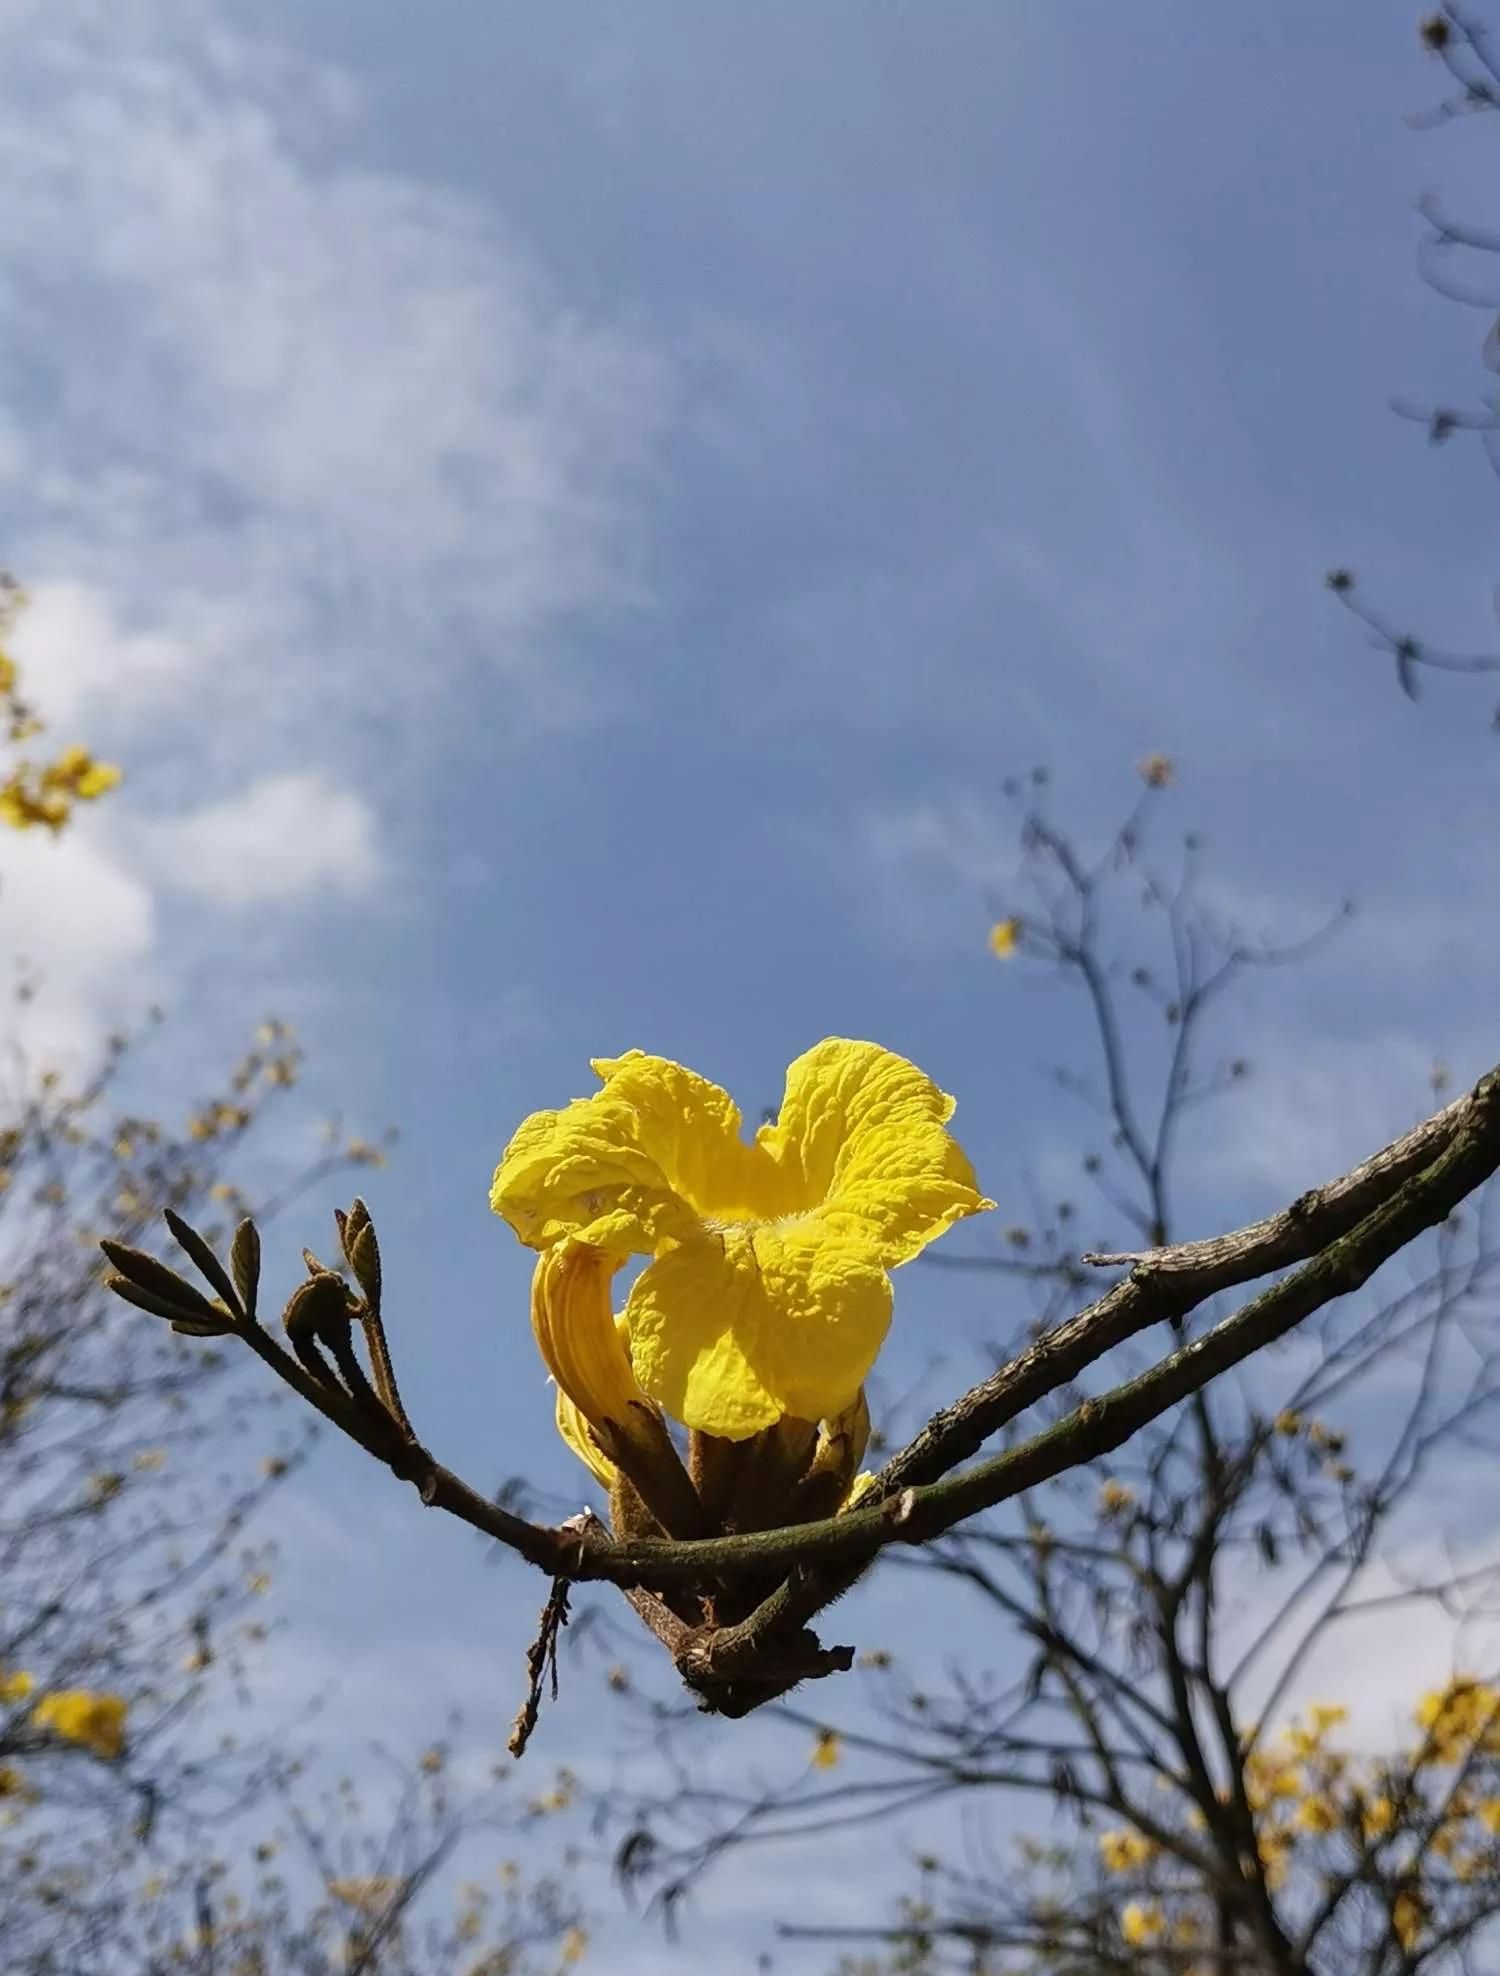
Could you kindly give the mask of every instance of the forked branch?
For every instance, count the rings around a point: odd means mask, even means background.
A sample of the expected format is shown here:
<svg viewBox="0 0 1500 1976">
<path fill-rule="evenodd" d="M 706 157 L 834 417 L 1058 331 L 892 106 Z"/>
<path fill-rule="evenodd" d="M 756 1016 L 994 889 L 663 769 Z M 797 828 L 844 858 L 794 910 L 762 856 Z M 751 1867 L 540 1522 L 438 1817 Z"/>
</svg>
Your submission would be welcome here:
<svg viewBox="0 0 1500 1976">
<path fill-rule="evenodd" d="M 1129 1268 L 1123 1280 L 931 1419 L 842 1514 L 781 1528 L 685 1541 L 614 1536 L 592 1516 L 551 1528 L 514 1515 L 470 1487 L 432 1457 L 401 1408 L 381 1311 L 379 1258 L 369 1214 L 361 1201 L 338 1224 L 346 1262 L 359 1290 L 305 1252 L 309 1274 L 283 1313 L 292 1352 L 270 1336 L 254 1313 L 260 1247 L 252 1224 L 241 1224 L 227 1272 L 200 1235 L 169 1213 L 171 1230 L 217 1295 L 210 1300 L 149 1255 L 107 1241 L 111 1289 L 193 1335 L 236 1335 L 309 1403 L 435 1506 L 485 1532 L 558 1581 L 604 1581 L 622 1588 L 671 1650 L 679 1671 L 711 1710 L 740 1715 L 804 1679 L 847 1667 L 852 1650 L 820 1646 L 807 1622 L 842 1593 L 889 1543 L 925 1543 L 976 1514 L 1117 1448 L 1151 1421 L 1365 1281 L 1417 1236 L 1441 1223 L 1500 1167 L 1500 1071 L 1497 1067 L 1472 1090 L 1344 1175 L 1299 1197 L 1280 1213 L 1222 1237 L 1127 1255 L 1085 1258 L 1097 1266 Z M 985 1442 L 1125 1340 L 1166 1319 L 1180 1320 L 1214 1294 L 1283 1270 L 1287 1274 L 1148 1370 L 1078 1404 L 1056 1423 L 996 1454 L 974 1462 Z M 693 1623 L 682 1614 L 719 1607 L 726 1588 L 760 1579 L 770 1588 L 735 1624 Z M 359 1364 L 351 1339 L 356 1324 L 365 1338 L 372 1377 Z"/>
</svg>

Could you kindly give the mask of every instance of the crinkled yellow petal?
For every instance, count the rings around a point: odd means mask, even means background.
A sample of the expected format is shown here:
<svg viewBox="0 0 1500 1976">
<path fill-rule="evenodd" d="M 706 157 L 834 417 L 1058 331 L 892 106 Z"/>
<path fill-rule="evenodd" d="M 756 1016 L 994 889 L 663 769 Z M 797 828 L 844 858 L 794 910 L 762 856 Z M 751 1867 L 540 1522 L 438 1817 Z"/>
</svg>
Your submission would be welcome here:
<svg viewBox="0 0 1500 1976">
<path fill-rule="evenodd" d="M 833 1038 L 816 1045 L 790 1066 L 778 1121 L 762 1129 L 758 1140 L 783 1168 L 798 1175 L 798 1192 L 830 1232 L 861 1230 L 887 1269 L 910 1260 L 957 1220 L 995 1205 L 979 1193 L 971 1163 L 945 1128 L 956 1102 L 909 1061 L 870 1043 Z"/>
<path fill-rule="evenodd" d="M 698 1223 L 698 1204 L 717 1199 L 732 1201 L 743 1193 L 746 1169 L 756 1164 L 755 1150 L 740 1139 L 740 1113 L 722 1089 L 671 1061 L 633 1050 L 621 1058 L 594 1062 L 605 1088 L 558 1111 L 539 1111 L 526 1119 L 509 1143 L 494 1175 L 490 1203 L 526 1245 L 541 1249 L 569 1234 L 617 1253 L 654 1253 L 662 1241 L 691 1233 Z"/>
<path fill-rule="evenodd" d="M 835 1418 L 854 1402 L 889 1327 L 892 1297 L 888 1275 L 862 1233 L 849 1234 L 809 1216 L 806 1222 L 723 1230 L 673 1247 L 648 1266 L 633 1287 L 626 1308 L 635 1373 L 646 1392 L 685 1425 L 732 1440 L 743 1440 L 789 1413 L 807 1419 Z"/>
<path fill-rule="evenodd" d="M 617 1471 L 615 1465 L 599 1448 L 593 1438 L 586 1417 L 559 1385 L 557 1390 L 556 1421 L 560 1436 L 572 1452 L 583 1462 L 606 1491 L 613 1489 Z"/>
<path fill-rule="evenodd" d="M 631 1368 L 630 1354 L 611 1307 L 610 1288 L 621 1261 L 587 1244 L 568 1240 L 541 1253 L 532 1276 L 532 1322 L 539 1349 L 560 1390 L 593 1424 L 623 1427 L 631 1421 L 631 1407 L 645 1398 Z"/>
<path fill-rule="evenodd" d="M 669 1060 L 636 1052 L 594 1064 L 604 1087 L 593 1097 L 525 1120 L 495 1173 L 491 1201 L 523 1241 L 546 1255 L 582 1244 L 598 1259 L 575 1277 L 538 1267 L 534 1311 L 542 1351 L 560 1386 L 616 1454 L 608 1429 L 628 1423 L 643 1391 L 690 1427 L 734 1441 L 747 1438 L 786 1415 L 831 1421 L 853 1403 L 890 1324 L 888 1270 L 910 1259 L 955 1221 L 992 1205 L 979 1194 L 968 1160 L 946 1129 L 954 1102 L 911 1063 L 872 1044 L 835 1038 L 822 1042 L 790 1066 L 781 1116 L 746 1144 L 738 1109 L 721 1089 Z M 608 1322 L 608 1276 L 628 1252 L 654 1257 L 630 1297 L 628 1352 Z M 587 1311 L 566 1313 L 588 1277 Z"/>
</svg>

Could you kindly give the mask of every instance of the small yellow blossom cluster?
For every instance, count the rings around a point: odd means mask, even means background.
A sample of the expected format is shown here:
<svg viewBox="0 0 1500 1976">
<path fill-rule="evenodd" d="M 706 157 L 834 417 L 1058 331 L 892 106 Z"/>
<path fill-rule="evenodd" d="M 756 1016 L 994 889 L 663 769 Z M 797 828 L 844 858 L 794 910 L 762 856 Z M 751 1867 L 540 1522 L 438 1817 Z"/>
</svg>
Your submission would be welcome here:
<svg viewBox="0 0 1500 1976">
<path fill-rule="evenodd" d="M 1401 1946 L 1412 1951 L 1431 1927 L 1440 1887 L 1500 1875 L 1500 1689 L 1462 1674 L 1422 1697 L 1413 1713 L 1419 1739 L 1402 1757 L 1379 1762 L 1357 1759 L 1332 1745 L 1332 1734 L 1348 1720 L 1346 1708 L 1317 1704 L 1245 1755 L 1244 1791 L 1256 1826 L 1259 1862 L 1268 1889 L 1278 1892 L 1295 1866 L 1316 1874 L 1327 1870 L 1329 1844 L 1378 1861 L 1390 1897 L 1389 1924 Z M 1101 1833 L 1097 1848 L 1105 1872 L 1135 1880 L 1134 1896 L 1117 1911 L 1121 1937 L 1132 1948 L 1164 1943 L 1191 1947 L 1197 1927 L 1192 1894 L 1158 1888 L 1153 1869 L 1164 1854 L 1161 1843 L 1130 1826 Z M 1188 1814 L 1188 1825 L 1201 1832 L 1206 1821 L 1197 1809 Z"/>
<path fill-rule="evenodd" d="M 38 765 L 18 760 L 0 783 L 0 823 L 22 832 L 39 825 L 57 834 L 68 822 L 76 803 L 93 801 L 120 783 L 121 771 L 113 764 L 98 760 L 86 747 L 73 744 L 49 764 Z M 0 572 L 0 722 L 10 743 L 22 743 L 41 731 L 43 724 L 20 695 L 18 668 L 7 647 L 26 600 L 23 592 L 13 579 Z"/>
<path fill-rule="evenodd" d="M 33 1678 L 29 1673 L 20 1670 L 7 1673 L 0 1670 L 0 1705 L 12 1705 L 25 1700 L 32 1694 L 35 1685 Z"/>
<path fill-rule="evenodd" d="M 1138 1832 L 1128 1828 L 1107 1831 L 1100 1836 L 1099 1849 L 1102 1862 L 1107 1871 L 1118 1874 L 1136 1871 L 1148 1864 L 1156 1857 L 1159 1850 L 1157 1843 Z"/>
<path fill-rule="evenodd" d="M 128 1704 L 118 1695 L 79 1689 L 47 1691 L 34 1701 L 27 1712 L 31 1726 L 38 1731 L 80 1745 L 111 1761 L 123 1753 Z M 34 1678 L 27 1670 L 0 1670 L 0 1707 L 14 1707 L 31 1701 L 36 1685 Z M 0 1798 L 26 1795 L 24 1775 L 13 1765 L 0 1766 Z"/>
<path fill-rule="evenodd" d="M 1467 1763 L 1474 1751 L 1490 1756 L 1500 1755 L 1500 1690 L 1469 1677 L 1455 1676 L 1448 1684 L 1423 1696 L 1415 1712 L 1416 1725 L 1425 1732 L 1423 1750 L 1418 1759 L 1441 1765 Z"/>
<path fill-rule="evenodd" d="M 217 1102 L 190 1117 L 187 1128 L 189 1136 L 194 1140 L 205 1141 L 230 1132 L 242 1131 L 251 1122 L 252 1112 L 246 1107 Z"/>
<path fill-rule="evenodd" d="M 1167 1923 L 1163 1907 L 1157 1902 L 1146 1903 L 1133 1901 L 1123 1907 L 1120 1918 L 1122 1938 L 1131 1946 L 1143 1946 L 1160 1939 L 1166 1931 Z"/>
<path fill-rule="evenodd" d="M 1342 1459 L 1347 1439 L 1342 1432 L 1315 1418 L 1308 1418 L 1295 1409 L 1287 1408 L 1277 1413 L 1272 1422 L 1272 1432 L 1285 1439 L 1301 1441 L 1330 1477 L 1341 1483 L 1352 1481 L 1355 1470 Z"/>
<path fill-rule="evenodd" d="M 23 761 L 16 764 L 0 786 L 0 822 L 21 831 L 40 825 L 57 834 L 70 819 L 75 803 L 96 800 L 119 783 L 122 773 L 116 765 L 97 760 L 85 746 L 70 746 L 51 763 L 38 767 Z"/>
<path fill-rule="evenodd" d="M 110 1760 L 118 1759 L 124 1749 L 127 1705 L 121 1696 L 79 1689 L 49 1692 L 42 1697 L 32 1712 L 32 1721 L 38 1729 L 50 1732 L 63 1740 L 79 1744 Z"/>
</svg>

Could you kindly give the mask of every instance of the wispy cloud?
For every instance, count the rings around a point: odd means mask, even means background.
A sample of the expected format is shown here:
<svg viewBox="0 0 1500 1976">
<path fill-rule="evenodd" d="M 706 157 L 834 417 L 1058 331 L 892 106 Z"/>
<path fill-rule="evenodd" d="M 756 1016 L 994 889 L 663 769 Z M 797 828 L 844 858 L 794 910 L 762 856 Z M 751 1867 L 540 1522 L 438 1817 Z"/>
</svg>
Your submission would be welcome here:
<svg viewBox="0 0 1500 1976">
<path fill-rule="evenodd" d="M 32 847 L 5 850 L 6 880 L 18 903 L 43 884 L 56 910 L 32 923 L 8 908 L 3 931 L 49 952 L 73 922 L 122 928 L 111 983 L 146 961 L 170 975 L 175 962 L 156 950 L 150 889 L 168 872 L 182 891 L 255 904 L 368 887 L 376 868 L 377 821 L 354 787 L 372 761 L 407 823 L 437 782 L 437 760 L 478 681 L 502 672 L 516 718 L 557 722 L 588 711 L 569 637 L 596 613 L 647 604 L 642 552 L 659 443 L 671 415 L 670 369 L 639 335 L 573 302 L 493 210 L 373 163 L 368 107 L 349 78 L 171 0 L 105 5 L 8 8 L 0 28 L 10 110 L 0 135 L 0 514 L 8 562 L 33 596 L 16 644 L 27 688 L 61 740 L 83 739 L 126 762 L 128 785 L 113 801 L 117 829 L 35 864 Z M 70 1021 L 83 1044 L 94 979 L 79 970 Z"/>
<path fill-rule="evenodd" d="M 320 772 L 295 772 L 262 778 L 235 797 L 152 824 L 144 837 L 149 856 L 164 883 L 222 906 L 235 907 L 283 902 L 329 893 L 357 897 L 367 893 L 381 873 L 374 816 L 363 796 L 334 786 Z"/>
<path fill-rule="evenodd" d="M 68 5 L 1 35 L 15 107 L 0 141 L 9 194 L 0 229 L 8 434 L 0 489 L 32 517 L 11 551 L 34 572 L 96 582 L 133 619 L 231 649 L 242 664 L 240 700 L 266 705 L 267 671 L 323 696 L 357 664 L 365 686 L 422 672 L 425 693 L 451 665 L 421 666 L 410 641 L 482 636 L 487 656 L 543 688 L 549 630 L 598 606 L 641 595 L 635 501 L 666 407 L 665 372 L 639 340 L 573 307 L 491 215 L 446 192 L 363 164 L 358 96 L 346 80 L 223 31 L 178 31 L 179 9 L 139 6 L 113 17 Z M 224 652 L 204 651 L 224 690 Z"/>
</svg>

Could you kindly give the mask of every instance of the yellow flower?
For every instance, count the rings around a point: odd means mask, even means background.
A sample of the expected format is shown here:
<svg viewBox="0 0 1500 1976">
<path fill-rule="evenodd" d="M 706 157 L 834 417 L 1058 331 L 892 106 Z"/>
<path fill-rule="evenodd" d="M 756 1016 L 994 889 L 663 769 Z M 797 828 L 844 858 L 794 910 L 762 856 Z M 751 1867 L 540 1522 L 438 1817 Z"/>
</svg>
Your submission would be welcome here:
<svg viewBox="0 0 1500 1976">
<path fill-rule="evenodd" d="M 1100 1515 L 1108 1516 L 1119 1515 L 1131 1508 L 1136 1501 L 1134 1489 L 1112 1478 L 1102 1485 L 1099 1496 Z"/>
<path fill-rule="evenodd" d="M 1009 959 L 1015 954 L 1020 944 L 1022 929 L 1021 921 L 1015 917 L 1009 917 L 998 922 L 992 927 L 988 937 L 989 950 L 1000 959 Z"/>
<path fill-rule="evenodd" d="M 1110 1873 L 1123 1873 L 1131 1871 L 1147 1863 L 1158 1851 L 1155 1843 L 1142 1834 L 1128 1829 L 1106 1831 L 1099 1837 L 1099 1849 L 1103 1865 Z"/>
<path fill-rule="evenodd" d="M 589 1379 L 604 1379 L 616 1404 L 633 1388 L 692 1428 L 740 1441 L 790 1415 L 806 1420 L 832 1419 L 853 1405 L 888 1330 L 891 1308 L 890 1270 L 910 1260 L 956 1220 L 994 1205 L 979 1195 L 968 1160 L 945 1128 L 955 1103 L 906 1060 L 868 1043 L 829 1038 L 791 1065 L 779 1118 L 745 1143 L 739 1111 L 724 1091 L 675 1063 L 637 1051 L 593 1064 L 604 1089 L 563 1109 L 532 1114 L 513 1136 L 495 1173 L 490 1205 L 542 1259 L 565 1241 L 584 1244 L 617 1263 L 631 1253 L 650 1258 L 626 1301 L 623 1333 L 606 1332 L 593 1310 L 589 1342 L 577 1352 Z M 582 1390 L 568 1394 L 597 1430 L 600 1424 Z M 629 1341 L 617 1355 L 611 1336 Z"/>
<path fill-rule="evenodd" d="M 1297 1765 L 1274 1753 L 1255 1752 L 1246 1767 L 1246 1788 L 1249 1801 L 1253 1809 L 1260 1809 L 1279 1799 L 1292 1799 L 1300 1796 L 1303 1788 L 1303 1775 Z"/>
<path fill-rule="evenodd" d="M 1274 1429 L 1278 1434 L 1288 1437 L 1296 1437 L 1302 1430 L 1303 1424 L 1302 1417 L 1294 1409 L 1283 1409 L 1276 1414 L 1273 1424 Z"/>
<path fill-rule="evenodd" d="M 1477 1747 L 1492 1752 L 1500 1746 L 1500 1692 L 1465 1676 L 1455 1676 L 1446 1688 L 1425 1694 L 1414 1713 L 1418 1725 L 1427 1731 L 1427 1750 L 1421 1754 L 1442 1765 L 1463 1761 Z"/>
<path fill-rule="evenodd" d="M 1324 1834 L 1337 1830 L 1340 1821 L 1337 1807 L 1327 1795 L 1314 1792 L 1307 1795 L 1298 1807 L 1295 1816 L 1295 1824 L 1304 1831 L 1317 1834 Z"/>
<path fill-rule="evenodd" d="M 47 1729 L 67 1740 L 83 1744 L 105 1758 L 117 1759 L 123 1751 L 127 1705 L 119 1695 L 80 1690 L 52 1692 L 44 1695 L 33 1711 L 33 1720 L 38 1728 Z"/>
<path fill-rule="evenodd" d="M 117 785 L 121 779 L 121 770 L 114 764 L 97 761 L 88 749 L 78 744 L 64 750 L 57 760 L 43 772 L 43 788 L 69 794 L 84 801 L 93 800 Z"/>
<path fill-rule="evenodd" d="M 1155 1903 L 1146 1904 L 1131 1902 L 1123 1908 L 1120 1918 L 1121 1932 L 1125 1941 L 1132 1946 L 1145 1945 L 1158 1938 L 1164 1932 L 1165 1920 L 1161 1907 Z"/>
<path fill-rule="evenodd" d="M 1370 1800 L 1363 1806 L 1361 1820 L 1363 1833 L 1367 1840 L 1378 1839 L 1391 1831 L 1395 1818 L 1395 1807 L 1389 1796 L 1382 1794 Z M 1500 1800 L 1495 1800 L 1496 1808 L 1500 1812 Z M 1500 1830 L 1500 1823 L 1492 1829 Z"/>
<path fill-rule="evenodd" d="M 830 1769 L 838 1765 L 841 1755 L 841 1739 L 836 1731 L 825 1728 L 818 1731 L 811 1758 L 812 1766 L 819 1769 Z"/>
<path fill-rule="evenodd" d="M 27 1672 L 19 1670 L 9 1674 L 0 1673 L 0 1703 L 9 1704 L 26 1699 L 32 1692 L 34 1685 L 33 1677 Z"/>
<path fill-rule="evenodd" d="M 1392 1927 L 1402 1947 L 1410 1951 L 1419 1940 L 1427 1919 L 1426 1905 L 1420 1894 L 1411 1889 L 1403 1889 L 1395 1898 L 1392 1909 Z"/>
<path fill-rule="evenodd" d="M 1291 1834 L 1281 1827 L 1263 1826 L 1257 1836 L 1257 1849 L 1267 1887 L 1274 1892 L 1285 1882 L 1288 1866 L 1288 1857 L 1292 1843 Z"/>
<path fill-rule="evenodd" d="M 1175 768 L 1169 757 L 1157 751 L 1148 755 L 1137 762 L 1137 771 L 1149 788 L 1162 788 L 1170 785 L 1175 780 Z"/>
<path fill-rule="evenodd" d="M 564 1966 L 573 1966 L 581 1961 L 587 1949 L 589 1937 L 584 1929 L 575 1925 L 569 1928 L 564 1935 L 560 1947 L 561 1960 Z"/>
</svg>

